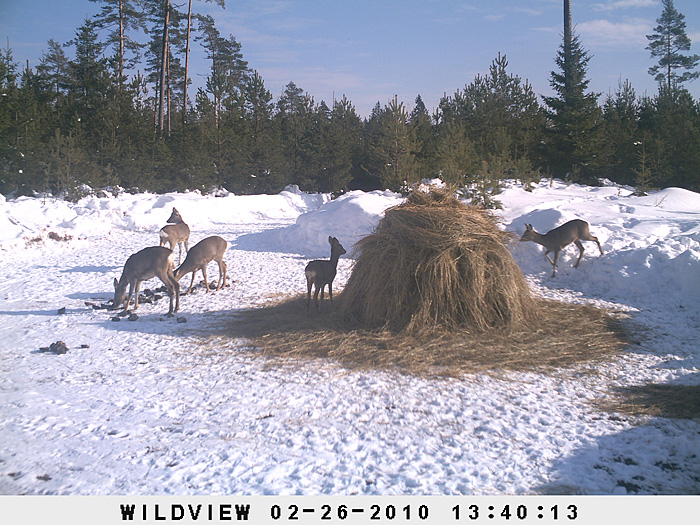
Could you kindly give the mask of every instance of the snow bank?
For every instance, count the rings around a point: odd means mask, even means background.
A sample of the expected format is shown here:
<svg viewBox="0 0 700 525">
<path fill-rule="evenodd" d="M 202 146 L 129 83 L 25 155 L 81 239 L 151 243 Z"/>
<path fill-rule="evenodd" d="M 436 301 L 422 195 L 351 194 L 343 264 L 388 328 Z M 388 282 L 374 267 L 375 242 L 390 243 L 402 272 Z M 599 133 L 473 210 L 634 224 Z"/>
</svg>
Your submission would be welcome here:
<svg viewBox="0 0 700 525">
<path fill-rule="evenodd" d="M 116 197 L 104 197 L 90 196 L 73 203 L 61 200 L 22 197 L 8 202 L 0 194 L 0 249 L 7 249 L 24 244 L 28 239 L 40 237 L 48 231 L 79 237 L 92 237 L 106 235 L 115 230 L 155 232 L 165 225 L 173 207 L 178 209 L 186 222 L 200 229 L 215 229 L 218 224 L 249 224 L 264 221 L 288 220 L 330 201 L 330 195 L 301 193 L 297 187 L 291 186 L 278 195 L 261 195 L 239 196 L 230 193 L 223 197 L 205 196 L 198 192 L 174 193 L 159 195 L 146 193 L 134 195 L 123 193 Z"/>
<path fill-rule="evenodd" d="M 319 208 L 300 215 L 295 224 L 280 232 L 280 242 L 288 251 L 306 254 L 313 257 L 327 256 L 329 252 L 328 236 L 337 237 L 349 253 L 357 241 L 371 232 L 383 216 L 385 209 L 398 204 L 403 200 L 401 196 L 390 191 L 365 193 L 361 191 L 352 191 L 324 204 Z"/>
<path fill-rule="evenodd" d="M 668 188 L 643 197 L 634 196 L 631 188 L 609 185 L 601 187 L 589 187 L 555 181 L 550 185 L 544 181 L 534 191 L 528 192 L 511 184 L 499 198 L 505 207 L 501 214 L 506 229 L 520 235 L 526 223 L 531 223 L 536 230 L 543 233 L 572 219 L 579 218 L 589 222 L 591 233 L 599 238 L 605 254 L 601 256 L 593 244 L 584 242 L 585 254 L 580 266 L 576 271 L 571 267 L 579 251 L 574 247 L 569 247 L 562 251 L 556 281 L 576 289 L 605 290 L 619 300 L 637 302 L 640 297 L 655 294 L 666 297 L 670 294 L 678 303 L 696 302 L 700 296 L 700 194 L 677 188 Z M 543 255 L 544 249 L 533 243 L 517 243 L 512 250 L 524 272 L 539 275 L 543 280 L 551 268 Z"/>
</svg>

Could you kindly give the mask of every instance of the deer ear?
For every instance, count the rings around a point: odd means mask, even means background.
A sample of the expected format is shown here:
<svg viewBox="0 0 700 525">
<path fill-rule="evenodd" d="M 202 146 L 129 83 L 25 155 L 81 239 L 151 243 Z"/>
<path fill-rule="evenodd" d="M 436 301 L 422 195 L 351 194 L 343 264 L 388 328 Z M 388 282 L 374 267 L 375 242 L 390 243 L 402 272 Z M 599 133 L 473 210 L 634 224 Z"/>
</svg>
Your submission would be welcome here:
<svg viewBox="0 0 700 525">
<path fill-rule="evenodd" d="M 329 243 L 333 244 L 331 243 L 333 243 L 333 238 L 334 237 L 330 236 L 328 238 Z"/>
<path fill-rule="evenodd" d="M 115 291 L 118 287 L 118 281 L 115 277 L 114 279 L 114 285 Z"/>
</svg>

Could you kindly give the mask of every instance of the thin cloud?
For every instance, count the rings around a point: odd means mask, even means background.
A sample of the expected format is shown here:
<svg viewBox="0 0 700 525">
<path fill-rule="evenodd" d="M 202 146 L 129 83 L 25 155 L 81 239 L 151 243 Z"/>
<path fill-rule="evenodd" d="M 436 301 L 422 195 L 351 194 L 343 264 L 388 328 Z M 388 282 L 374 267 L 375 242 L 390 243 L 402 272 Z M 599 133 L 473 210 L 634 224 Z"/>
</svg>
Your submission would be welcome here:
<svg viewBox="0 0 700 525">
<path fill-rule="evenodd" d="M 595 4 L 594 3 L 593 8 L 598 11 L 610 11 L 620 9 L 639 8 L 654 7 L 658 5 L 658 0 L 617 0 L 611 2 Z"/>
<path fill-rule="evenodd" d="M 650 33 L 652 29 L 652 24 L 648 20 L 639 18 L 633 18 L 620 22 L 613 22 L 606 19 L 602 19 L 585 22 L 576 25 L 576 31 L 581 34 L 584 41 L 597 46 L 636 47 L 647 44 L 646 35 Z"/>
</svg>

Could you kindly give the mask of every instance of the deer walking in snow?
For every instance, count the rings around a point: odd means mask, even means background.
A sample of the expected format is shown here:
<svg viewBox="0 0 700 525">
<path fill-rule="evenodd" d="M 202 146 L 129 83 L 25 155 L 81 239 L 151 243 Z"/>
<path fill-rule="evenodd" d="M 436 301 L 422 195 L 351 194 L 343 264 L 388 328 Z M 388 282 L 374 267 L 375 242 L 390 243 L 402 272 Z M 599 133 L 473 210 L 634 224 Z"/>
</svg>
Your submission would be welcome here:
<svg viewBox="0 0 700 525">
<path fill-rule="evenodd" d="M 215 259 L 219 267 L 219 280 L 216 288 L 217 292 L 221 287 L 225 285 L 227 265 L 222 259 L 227 248 L 227 242 L 222 238 L 218 236 L 211 236 L 202 240 L 194 246 L 188 251 L 185 261 L 174 271 L 174 277 L 178 282 L 186 274 L 192 272 L 192 280 L 188 290 L 184 295 L 189 294 L 192 289 L 195 277 L 198 270 L 202 271 L 206 285 L 206 292 L 209 293 L 209 285 L 206 270 L 208 263 Z"/>
<path fill-rule="evenodd" d="M 176 244 L 179 248 L 178 259 L 178 266 L 181 260 L 182 245 L 184 242 L 185 251 L 188 252 L 188 245 L 190 230 L 187 224 L 183 220 L 176 208 L 173 208 L 170 218 L 165 222 L 169 223 L 161 229 L 159 233 L 160 239 L 160 247 L 165 246 L 166 242 L 172 251 Z"/>
<path fill-rule="evenodd" d="M 319 312 L 319 305 L 318 296 L 320 290 L 322 302 L 324 295 L 324 287 L 328 285 L 329 298 L 332 303 L 332 283 L 336 275 L 338 260 L 346 251 L 336 238 L 329 236 L 329 242 L 331 246 L 331 256 L 330 260 L 314 260 L 308 263 L 305 269 L 305 273 L 307 284 L 307 303 L 306 308 L 308 316 L 310 304 L 312 286 L 315 286 L 314 295 L 314 299 L 316 311 Z"/>
<path fill-rule="evenodd" d="M 531 224 L 526 224 L 526 230 L 520 239 L 521 242 L 526 241 L 533 241 L 545 247 L 545 255 L 553 267 L 552 277 L 555 277 L 556 267 L 561 250 L 573 242 L 579 248 L 579 257 L 574 265 L 574 269 L 578 267 L 584 251 L 581 241 L 592 241 L 596 243 L 602 256 L 603 251 L 597 237 L 591 235 L 589 228 L 589 224 L 585 221 L 578 219 L 574 219 L 544 234 L 537 233 L 533 228 Z M 554 251 L 554 259 L 552 260 L 548 254 Z"/>
<path fill-rule="evenodd" d="M 174 256 L 174 251 L 164 247 L 156 246 L 146 248 L 132 255 L 127 259 L 120 280 L 114 279 L 115 293 L 111 309 L 117 309 L 124 303 L 124 312 L 128 311 L 129 304 L 133 295 L 135 295 L 134 310 L 138 308 L 139 287 L 142 281 L 157 277 L 163 282 L 168 290 L 170 301 L 169 310 L 167 316 L 172 318 L 173 312 L 179 311 L 179 298 L 180 292 L 179 283 L 175 278 L 172 271 Z M 129 284 L 129 292 L 127 298 L 126 290 Z M 175 305 L 172 304 L 175 298 Z"/>
</svg>

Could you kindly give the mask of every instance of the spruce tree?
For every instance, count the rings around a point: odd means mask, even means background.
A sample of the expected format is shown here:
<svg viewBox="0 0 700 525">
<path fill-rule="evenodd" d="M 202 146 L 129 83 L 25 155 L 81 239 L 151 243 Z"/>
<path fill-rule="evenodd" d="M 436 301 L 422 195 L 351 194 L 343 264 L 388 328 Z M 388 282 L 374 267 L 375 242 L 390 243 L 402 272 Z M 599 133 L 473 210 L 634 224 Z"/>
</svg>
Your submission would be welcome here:
<svg viewBox="0 0 700 525">
<path fill-rule="evenodd" d="M 646 36 L 650 43 L 647 48 L 650 52 L 652 57 L 658 59 L 658 64 L 648 69 L 649 73 L 659 82 L 665 84 L 666 88 L 670 89 L 687 81 L 695 80 L 700 76 L 700 72 L 694 70 L 700 61 L 700 56 L 683 54 L 691 49 L 691 41 L 685 32 L 686 27 L 684 15 L 676 10 L 672 0 L 662 0 L 663 12 L 657 20 L 657 25 L 654 29 L 654 33 Z M 679 75 L 676 70 L 686 70 L 683 74 Z"/>
<path fill-rule="evenodd" d="M 570 60 L 566 60 L 563 44 L 555 60 L 561 71 L 551 73 L 550 84 L 557 95 L 543 97 L 549 122 L 546 132 L 545 154 L 548 159 L 549 167 L 554 175 L 570 179 L 576 182 L 592 182 L 595 168 L 599 162 L 598 151 L 600 144 L 600 127 L 602 112 L 596 101 L 600 93 L 586 92 L 589 82 L 586 78 L 587 68 L 591 56 L 583 48 L 577 34 L 572 37 Z"/>
</svg>

